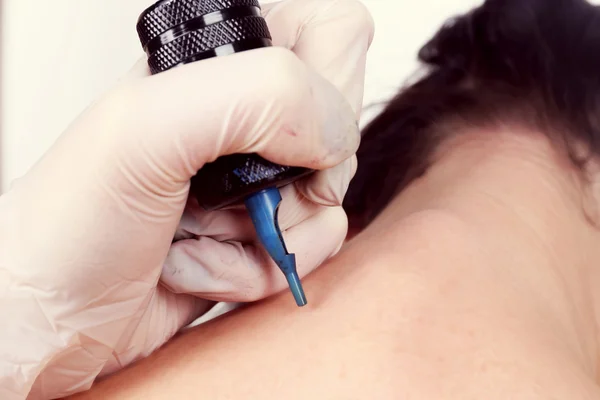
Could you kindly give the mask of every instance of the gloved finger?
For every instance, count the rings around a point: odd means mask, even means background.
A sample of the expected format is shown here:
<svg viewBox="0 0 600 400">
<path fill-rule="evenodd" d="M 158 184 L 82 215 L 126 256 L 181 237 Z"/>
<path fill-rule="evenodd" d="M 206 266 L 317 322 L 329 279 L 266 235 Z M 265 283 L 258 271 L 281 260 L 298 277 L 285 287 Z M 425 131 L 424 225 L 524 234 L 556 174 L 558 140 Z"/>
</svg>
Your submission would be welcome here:
<svg viewBox="0 0 600 400">
<path fill-rule="evenodd" d="M 314 215 L 322 211 L 324 207 L 336 206 L 342 203 L 345 194 L 352 178 L 356 172 L 357 166 L 356 156 L 353 156 L 342 163 L 322 173 L 316 173 L 305 179 L 296 182 L 281 189 L 282 199 L 278 214 L 278 220 L 280 228 L 285 230 L 302 222 Z M 325 199 L 332 199 L 328 202 L 320 201 L 315 201 L 317 198 L 322 200 Z M 319 194 L 314 194 L 315 189 L 319 191 Z"/>
<path fill-rule="evenodd" d="M 258 153 L 268 160 L 285 165 L 322 169 L 335 165 L 349 157 L 356 151 L 360 140 L 356 119 L 348 102 L 331 84 L 308 68 L 292 52 L 274 47 L 245 52 L 186 65 L 123 86 L 107 100 L 104 112 L 113 122 L 118 115 L 120 120 L 101 140 L 109 146 L 112 158 L 118 157 L 123 168 L 134 170 L 137 183 L 155 192 L 183 190 L 192 176 L 205 164 L 223 155 L 235 153 Z M 244 74 L 239 73 L 239 65 L 244 65 Z"/>
<path fill-rule="evenodd" d="M 281 230 L 286 230 L 298 224 L 323 211 L 324 205 L 319 204 L 305 196 L 298 186 L 304 186 L 306 191 L 310 191 L 317 187 L 330 189 L 329 196 L 335 200 L 325 206 L 335 206 L 337 201 L 341 202 L 351 179 L 356 171 L 357 164 L 355 155 L 349 159 L 331 169 L 331 174 L 316 174 L 304 180 L 299 181 L 292 185 L 288 185 L 280 189 L 282 200 L 278 213 L 278 222 Z M 200 207 L 196 199 L 192 195 L 189 199 L 175 235 L 175 241 L 206 236 L 218 241 L 231 241 L 248 242 L 256 239 L 256 235 L 248 213 L 244 207 L 234 207 L 221 210 L 207 212 Z"/>
<path fill-rule="evenodd" d="M 201 208 L 194 197 L 190 197 L 187 204 L 175 235 L 175 241 L 206 236 L 217 241 L 231 241 L 248 242 L 256 240 L 256 234 L 250 218 L 244 207 L 235 207 L 209 212 Z M 297 189 L 296 185 L 288 185 L 280 189 L 282 200 L 278 213 L 278 222 L 281 230 L 286 230 L 298 224 L 323 211 L 324 206 L 318 204 L 308 199 Z M 342 167 L 346 168 L 347 161 L 333 168 L 338 171 Z M 339 184 L 339 182 L 333 182 L 329 185 Z M 351 165 L 355 157 L 350 159 Z M 321 175 L 327 177 L 332 175 Z"/>
<path fill-rule="evenodd" d="M 250 218 L 246 209 L 243 206 L 213 211 L 206 211 L 200 207 L 196 200 L 193 196 L 189 198 L 174 238 L 177 241 L 205 236 L 218 241 L 232 241 L 249 242 L 256 239 L 256 234 Z"/>
<path fill-rule="evenodd" d="M 179 241 L 173 245 L 165 262 L 161 279 L 162 283 L 175 293 L 190 293 L 205 299 L 220 301 L 247 302 L 259 300 L 287 288 L 287 283 L 282 273 L 260 246 L 235 242 L 219 242 L 206 237 L 196 239 Z M 326 208 L 320 213 L 282 233 L 289 251 L 296 254 L 298 273 L 302 278 L 338 251 L 343 243 L 347 228 L 347 218 L 341 207 Z"/>
<path fill-rule="evenodd" d="M 256 232 L 246 209 L 242 207 L 237 207 L 214 211 L 205 211 L 191 198 L 186 207 L 174 236 L 174 241 L 179 241 L 187 239 L 193 239 L 204 236 L 220 242 L 227 241 L 234 241 L 246 243 L 257 240 Z M 282 201 L 278 213 L 278 222 L 281 230 L 286 230 L 304 221 L 323 210 L 324 206 L 315 203 L 309 200 L 301 193 L 297 189 L 295 185 L 287 185 L 281 189 Z"/>
<path fill-rule="evenodd" d="M 312 175 L 295 183 L 299 193 L 313 202 L 325 206 L 337 206 L 342 204 L 350 183 L 356 172 L 358 165 L 356 155 L 330 169 L 322 171 L 318 171 Z"/>
<path fill-rule="evenodd" d="M 373 20 L 364 6 L 356 0 L 289 0 L 263 6 L 263 15 L 267 21 L 273 37 L 274 45 L 289 48 L 304 62 L 311 66 L 315 71 L 334 84 L 346 97 L 352 106 L 358 119 L 361 114 L 367 51 L 373 39 Z M 351 178 L 356 168 L 354 160 L 347 160 L 345 165 L 317 172 L 309 178 L 297 184 L 298 189 L 307 199 L 326 206 L 341 205 Z"/>
</svg>

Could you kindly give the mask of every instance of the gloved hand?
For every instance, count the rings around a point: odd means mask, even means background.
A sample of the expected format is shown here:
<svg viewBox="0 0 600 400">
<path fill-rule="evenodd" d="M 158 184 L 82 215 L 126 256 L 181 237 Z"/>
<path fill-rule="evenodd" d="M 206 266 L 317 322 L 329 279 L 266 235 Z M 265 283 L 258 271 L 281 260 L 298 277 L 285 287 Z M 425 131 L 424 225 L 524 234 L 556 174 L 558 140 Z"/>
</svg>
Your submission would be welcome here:
<svg viewBox="0 0 600 400">
<path fill-rule="evenodd" d="M 192 200 L 182 220 L 191 177 L 206 163 L 230 153 L 255 152 L 274 162 L 323 170 L 305 181 L 286 188 L 279 218 L 289 250 L 297 254 L 299 274 L 305 275 L 338 250 L 346 233 L 346 217 L 339 206 L 355 167 L 353 156 L 360 140 L 356 121 L 361 105 L 366 52 L 372 38 L 372 22 L 364 8 L 353 0 L 291 0 L 264 8 L 276 46 L 190 64 L 150 77 L 143 61 L 118 86 L 96 102 L 65 132 L 49 152 L 0 199 L 0 399 L 54 399 L 87 389 L 98 376 L 115 371 L 153 351 L 211 306 L 208 300 L 253 301 L 286 288 L 284 277 L 255 244 L 249 219 L 237 209 L 207 213 L 197 210 Z M 180 234 L 195 237 L 170 244 L 181 220 Z M 212 92 L 211 97 L 197 96 L 201 92 Z M 161 274 L 165 285 L 158 285 Z"/>
</svg>

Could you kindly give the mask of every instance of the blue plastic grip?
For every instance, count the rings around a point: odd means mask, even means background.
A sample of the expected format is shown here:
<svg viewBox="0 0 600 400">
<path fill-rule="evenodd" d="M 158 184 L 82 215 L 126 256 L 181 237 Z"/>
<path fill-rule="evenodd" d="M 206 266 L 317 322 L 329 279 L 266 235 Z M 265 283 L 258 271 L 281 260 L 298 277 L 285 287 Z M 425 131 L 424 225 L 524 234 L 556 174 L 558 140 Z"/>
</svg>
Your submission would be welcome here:
<svg viewBox="0 0 600 400">
<path fill-rule="evenodd" d="M 308 303 L 299 277 L 297 273 L 295 254 L 288 254 L 277 220 L 279 206 L 282 200 L 281 194 L 277 188 L 269 188 L 258 192 L 246 198 L 245 203 L 258 236 L 265 249 L 281 270 L 287 279 L 289 287 L 297 304 L 300 308 Z"/>
</svg>

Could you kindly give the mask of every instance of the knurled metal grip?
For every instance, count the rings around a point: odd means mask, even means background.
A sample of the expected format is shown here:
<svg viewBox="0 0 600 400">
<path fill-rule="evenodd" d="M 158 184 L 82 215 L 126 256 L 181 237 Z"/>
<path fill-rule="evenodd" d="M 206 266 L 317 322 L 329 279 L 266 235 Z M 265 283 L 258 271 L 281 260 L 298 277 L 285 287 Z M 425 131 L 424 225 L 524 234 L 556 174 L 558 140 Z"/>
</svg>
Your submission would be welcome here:
<svg viewBox="0 0 600 400">
<path fill-rule="evenodd" d="M 148 56 L 148 65 L 153 75 L 182 65 L 213 57 L 222 56 L 244 51 L 271 46 L 271 37 L 266 22 L 262 17 L 258 0 L 160 0 L 143 12 L 138 21 L 137 30 L 141 44 Z M 205 165 L 192 180 L 192 191 L 201 206 L 207 210 L 218 209 L 241 201 L 249 195 L 263 189 L 283 186 L 311 173 L 309 169 L 281 166 L 270 162 L 255 154 L 239 154 L 219 158 L 215 162 Z M 198 127 L 200 136 L 202 127 Z"/>
</svg>

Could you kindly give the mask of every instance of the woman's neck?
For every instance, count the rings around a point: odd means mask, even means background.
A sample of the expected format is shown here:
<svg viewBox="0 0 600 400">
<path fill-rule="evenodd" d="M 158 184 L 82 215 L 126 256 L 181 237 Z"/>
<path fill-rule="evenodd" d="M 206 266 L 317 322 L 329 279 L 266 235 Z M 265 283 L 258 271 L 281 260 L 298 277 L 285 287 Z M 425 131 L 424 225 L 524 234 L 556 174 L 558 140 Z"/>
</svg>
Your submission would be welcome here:
<svg viewBox="0 0 600 400">
<path fill-rule="evenodd" d="M 517 134 L 510 132 L 487 132 L 471 136 L 465 135 L 442 147 L 434 163 L 425 176 L 416 181 L 400 194 L 361 236 L 366 237 L 390 229 L 400 221 L 416 213 L 444 213 L 457 219 L 476 233 L 473 245 L 489 250 L 489 265 L 482 265 L 482 269 L 493 266 L 512 270 L 527 281 L 548 283 L 540 286 L 540 292 L 531 294 L 548 297 L 547 304 L 572 332 L 583 352 L 590 357 L 590 368 L 596 369 L 598 315 L 595 310 L 600 310 L 600 297 L 594 289 L 600 287 L 600 234 L 591 221 L 596 217 L 596 208 L 600 207 L 590 187 L 582 185 L 577 172 L 570 164 L 553 150 L 545 137 L 529 133 Z M 532 291 L 537 291 L 538 285 L 533 284 Z"/>
</svg>

